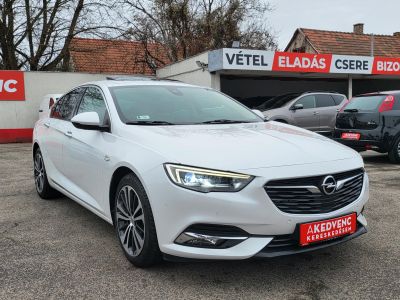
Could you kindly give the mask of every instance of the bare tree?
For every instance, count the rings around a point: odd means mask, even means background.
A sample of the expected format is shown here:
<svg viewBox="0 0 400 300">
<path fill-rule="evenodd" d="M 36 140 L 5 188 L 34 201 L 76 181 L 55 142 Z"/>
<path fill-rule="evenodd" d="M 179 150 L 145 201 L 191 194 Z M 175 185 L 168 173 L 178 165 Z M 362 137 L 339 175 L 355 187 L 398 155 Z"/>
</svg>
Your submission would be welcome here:
<svg viewBox="0 0 400 300">
<path fill-rule="evenodd" d="M 127 24 L 130 29 L 126 32 L 126 36 L 142 42 L 146 49 L 153 44 L 163 45 L 169 61 L 173 62 L 207 50 L 231 46 L 232 42 L 238 40 L 243 47 L 258 49 L 276 49 L 276 41 L 274 35 L 266 24 L 267 13 L 272 10 L 270 5 L 261 0 L 156 0 L 152 1 L 142 0 L 122 0 L 121 4 L 127 7 L 124 12 L 131 11 Z M 162 65 L 166 63 L 158 59 L 148 51 L 147 57 L 154 64 Z"/>
<path fill-rule="evenodd" d="M 103 35 L 110 32 L 109 29 L 116 30 L 117 26 L 108 24 L 114 22 L 109 15 L 110 6 L 105 4 L 111 1 L 83 0 L 1 0 L 0 5 L 0 69 L 19 69 L 23 68 L 31 70 L 68 70 L 70 65 L 69 48 L 72 39 L 79 34 Z"/>
</svg>

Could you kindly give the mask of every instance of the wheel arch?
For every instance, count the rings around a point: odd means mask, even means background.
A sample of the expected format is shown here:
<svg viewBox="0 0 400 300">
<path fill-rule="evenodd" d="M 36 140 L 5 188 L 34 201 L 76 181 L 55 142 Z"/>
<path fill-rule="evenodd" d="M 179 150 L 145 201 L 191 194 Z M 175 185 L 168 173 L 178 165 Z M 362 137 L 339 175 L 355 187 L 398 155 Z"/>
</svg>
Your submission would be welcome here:
<svg viewBox="0 0 400 300">
<path fill-rule="evenodd" d="M 32 152 L 33 158 L 34 158 L 36 151 L 36 150 L 40 148 L 38 143 L 35 141 L 33 144 L 32 148 Z"/>
<path fill-rule="evenodd" d="M 134 171 L 130 168 L 126 166 L 119 166 L 114 172 L 111 178 L 109 190 L 109 205 L 111 218 L 114 224 L 113 213 L 113 212 L 115 208 L 115 203 L 114 201 L 117 190 L 118 185 L 122 178 L 127 175 L 129 174 L 133 174 L 138 178 L 139 178 Z"/>
</svg>

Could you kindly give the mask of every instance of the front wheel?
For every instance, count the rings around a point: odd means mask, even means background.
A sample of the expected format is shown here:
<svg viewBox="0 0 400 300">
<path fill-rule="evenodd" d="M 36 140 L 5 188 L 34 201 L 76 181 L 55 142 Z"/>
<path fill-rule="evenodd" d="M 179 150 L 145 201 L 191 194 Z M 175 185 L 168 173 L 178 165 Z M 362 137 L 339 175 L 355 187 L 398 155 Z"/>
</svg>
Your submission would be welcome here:
<svg viewBox="0 0 400 300">
<path fill-rule="evenodd" d="M 400 163 L 400 137 L 398 137 L 395 142 L 392 148 L 389 152 L 389 160 L 394 163 Z"/>
<path fill-rule="evenodd" d="M 34 175 L 36 191 L 42 199 L 52 199 L 57 197 L 61 194 L 55 190 L 50 186 L 47 175 L 42 154 L 40 150 L 41 149 L 37 149 L 34 155 Z"/>
<path fill-rule="evenodd" d="M 113 214 L 116 233 L 121 247 L 128 260 L 137 267 L 148 267 L 161 261 L 161 253 L 159 249 L 156 231 L 152 212 L 146 192 L 137 177 L 132 174 L 127 174 L 119 183 L 115 199 L 115 208 Z"/>
</svg>

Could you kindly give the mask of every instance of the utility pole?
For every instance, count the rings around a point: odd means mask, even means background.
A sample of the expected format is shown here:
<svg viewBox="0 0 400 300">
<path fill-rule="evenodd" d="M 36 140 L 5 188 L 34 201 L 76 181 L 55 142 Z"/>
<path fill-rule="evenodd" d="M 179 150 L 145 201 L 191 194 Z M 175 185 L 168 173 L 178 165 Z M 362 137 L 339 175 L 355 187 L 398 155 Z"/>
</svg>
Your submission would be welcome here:
<svg viewBox="0 0 400 300">
<path fill-rule="evenodd" d="M 373 58 L 374 54 L 374 34 L 371 34 L 371 55 Z"/>
</svg>

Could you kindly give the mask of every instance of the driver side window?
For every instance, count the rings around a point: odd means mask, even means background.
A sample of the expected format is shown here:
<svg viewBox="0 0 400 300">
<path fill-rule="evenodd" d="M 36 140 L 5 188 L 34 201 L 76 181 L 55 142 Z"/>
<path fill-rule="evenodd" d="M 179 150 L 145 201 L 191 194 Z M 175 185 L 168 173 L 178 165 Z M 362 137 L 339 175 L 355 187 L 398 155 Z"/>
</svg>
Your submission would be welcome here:
<svg viewBox="0 0 400 300">
<path fill-rule="evenodd" d="M 95 112 L 99 115 L 100 123 L 104 125 L 105 121 L 107 121 L 108 117 L 106 105 L 103 97 L 101 92 L 98 88 L 94 87 L 88 87 L 85 92 L 83 96 L 82 100 L 78 109 L 77 114 L 87 112 Z"/>
<path fill-rule="evenodd" d="M 303 109 L 308 109 L 315 108 L 316 106 L 316 100 L 314 95 L 307 95 L 298 100 L 295 104 L 296 105 L 301 104 L 303 105 Z"/>
</svg>

